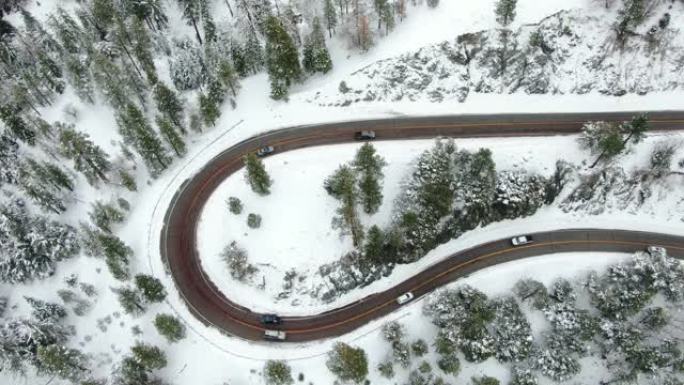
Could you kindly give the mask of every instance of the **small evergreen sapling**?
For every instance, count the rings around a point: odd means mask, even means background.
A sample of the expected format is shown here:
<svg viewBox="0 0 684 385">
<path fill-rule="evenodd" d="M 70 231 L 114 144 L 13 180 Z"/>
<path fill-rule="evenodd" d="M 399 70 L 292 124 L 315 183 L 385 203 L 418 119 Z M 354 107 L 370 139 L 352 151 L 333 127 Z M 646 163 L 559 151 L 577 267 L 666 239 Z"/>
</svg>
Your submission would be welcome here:
<svg viewBox="0 0 684 385">
<path fill-rule="evenodd" d="M 261 226 L 262 218 L 260 215 L 253 213 L 249 213 L 247 219 L 247 224 L 250 228 L 255 229 L 259 228 Z"/>
<path fill-rule="evenodd" d="M 185 337 L 186 333 L 185 325 L 179 320 L 175 317 L 169 314 L 159 314 L 155 317 L 154 324 L 158 332 L 163 336 L 170 342 L 177 342 Z"/>
<path fill-rule="evenodd" d="M 341 342 L 334 344 L 333 350 L 328 353 L 328 358 L 326 362 L 328 369 L 342 381 L 349 381 L 357 383 L 361 383 L 365 379 L 368 374 L 368 363 L 365 351 L 361 348 L 356 348 Z"/>
<path fill-rule="evenodd" d="M 291 368 L 283 361 L 268 360 L 264 367 L 264 375 L 267 385 L 291 385 L 294 381 L 291 372 Z"/>
<path fill-rule="evenodd" d="M 315 72 L 328 73 L 332 68 L 332 62 L 329 53 L 325 44 L 325 38 L 318 18 L 316 17 L 313 22 L 313 28 L 311 33 L 305 40 L 303 54 L 303 66 L 305 70 L 312 73 Z"/>
<path fill-rule="evenodd" d="M 243 205 L 240 199 L 236 197 L 229 197 L 227 202 L 229 207 L 229 211 L 234 214 L 237 215 L 241 214 L 241 213 L 243 209 Z"/>
<path fill-rule="evenodd" d="M 232 241 L 224 250 L 222 254 L 222 258 L 226 263 L 230 273 L 233 278 L 241 282 L 245 282 L 251 279 L 254 274 L 259 270 L 256 267 L 249 263 L 246 251 L 237 245 L 236 241 Z"/>
<path fill-rule="evenodd" d="M 141 274 L 135 275 L 135 282 L 136 286 L 142 295 L 145 300 L 151 302 L 160 302 L 165 299 L 167 294 L 165 289 L 163 285 L 160 280 L 154 277 L 147 275 Z"/>
</svg>

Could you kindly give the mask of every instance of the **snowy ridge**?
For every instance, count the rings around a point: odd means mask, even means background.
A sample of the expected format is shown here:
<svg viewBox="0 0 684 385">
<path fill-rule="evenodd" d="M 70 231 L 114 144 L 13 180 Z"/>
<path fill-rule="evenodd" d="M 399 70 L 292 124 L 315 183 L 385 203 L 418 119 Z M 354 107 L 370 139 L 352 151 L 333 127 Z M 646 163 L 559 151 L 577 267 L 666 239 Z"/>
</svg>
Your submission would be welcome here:
<svg viewBox="0 0 684 385">
<path fill-rule="evenodd" d="M 524 25 L 512 32 L 498 29 L 462 34 L 453 40 L 422 48 L 414 52 L 377 62 L 352 73 L 337 85 L 331 85 L 322 91 L 302 95 L 303 99 L 319 105 L 345 106 L 357 102 L 387 101 L 436 102 L 451 100 L 465 101 L 471 93 L 581 94 L 593 92 L 615 96 L 681 89 L 684 84 L 681 72 L 684 67 L 684 40 L 680 28 L 682 16 L 674 12 L 669 26 L 651 34 L 640 34 L 627 40 L 622 48 L 616 41 L 612 26 L 606 15 L 591 13 L 586 8 L 557 12 L 536 24 Z M 653 13 L 656 20 L 667 10 L 663 9 Z M 682 7 L 678 2 L 674 7 Z"/>
</svg>

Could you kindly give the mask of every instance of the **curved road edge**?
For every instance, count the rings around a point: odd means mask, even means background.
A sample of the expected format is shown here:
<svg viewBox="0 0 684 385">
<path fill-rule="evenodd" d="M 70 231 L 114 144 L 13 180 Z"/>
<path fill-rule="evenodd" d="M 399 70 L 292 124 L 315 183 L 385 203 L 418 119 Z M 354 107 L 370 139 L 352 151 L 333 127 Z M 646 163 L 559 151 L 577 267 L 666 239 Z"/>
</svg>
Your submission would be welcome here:
<svg viewBox="0 0 684 385">
<path fill-rule="evenodd" d="M 354 133 L 363 130 L 374 130 L 379 140 L 432 138 L 438 136 L 458 137 L 535 136 L 577 134 L 586 120 L 625 121 L 637 112 L 616 113 L 509 115 L 465 115 L 359 121 L 295 127 L 268 132 L 245 140 L 220 153 L 198 172 L 183 182 L 173 197 L 165 215 L 160 237 L 160 252 L 189 311 L 205 324 L 248 340 L 262 340 L 265 327 L 260 324 L 260 315 L 231 300 L 221 293 L 203 270 L 196 244 L 197 227 L 204 204 L 221 182 L 242 167 L 242 156 L 264 145 L 274 146 L 277 153 L 317 145 L 354 142 Z M 684 257 L 684 237 L 645 232 L 589 229 L 574 229 L 533 234 L 537 242 L 530 245 L 512 248 L 508 239 L 486 243 L 451 255 L 414 276 L 383 292 L 373 294 L 339 309 L 304 317 L 286 317 L 278 329 L 288 331 L 288 341 L 308 341 L 341 335 L 351 331 L 398 308 L 395 298 L 404 292 L 411 291 L 418 297 L 454 280 L 486 267 L 518 259 L 553 253 L 574 251 L 631 252 L 652 244 L 667 246 L 673 256 Z M 684 111 L 651 112 L 650 119 L 653 129 L 663 131 L 684 129 Z"/>
</svg>

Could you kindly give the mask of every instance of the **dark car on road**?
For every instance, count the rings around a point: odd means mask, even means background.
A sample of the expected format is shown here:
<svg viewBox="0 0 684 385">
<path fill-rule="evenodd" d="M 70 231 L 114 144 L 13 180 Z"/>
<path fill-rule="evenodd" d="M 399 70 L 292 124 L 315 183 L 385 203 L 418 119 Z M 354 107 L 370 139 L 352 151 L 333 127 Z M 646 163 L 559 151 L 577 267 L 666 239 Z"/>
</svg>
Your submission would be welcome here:
<svg viewBox="0 0 684 385">
<path fill-rule="evenodd" d="M 361 131 L 355 132 L 354 138 L 357 140 L 371 140 L 375 139 L 376 135 L 374 131 L 366 130 L 365 131 Z"/>
<path fill-rule="evenodd" d="M 265 314 L 261 316 L 261 322 L 264 324 L 281 324 L 282 322 L 281 318 L 278 316 L 274 314 Z"/>
<path fill-rule="evenodd" d="M 259 157 L 264 157 L 274 152 L 274 147 L 272 146 L 265 146 L 260 148 L 256 151 L 256 155 Z"/>
</svg>

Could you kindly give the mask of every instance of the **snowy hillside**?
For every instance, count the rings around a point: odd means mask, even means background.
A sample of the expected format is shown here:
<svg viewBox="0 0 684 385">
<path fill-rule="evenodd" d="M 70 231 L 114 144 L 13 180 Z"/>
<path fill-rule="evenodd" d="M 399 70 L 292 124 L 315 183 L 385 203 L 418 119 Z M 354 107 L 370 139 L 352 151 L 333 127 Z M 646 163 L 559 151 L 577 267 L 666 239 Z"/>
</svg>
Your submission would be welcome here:
<svg viewBox="0 0 684 385">
<path fill-rule="evenodd" d="M 684 19 L 681 2 L 661 2 L 661 6 L 652 9 L 649 17 L 630 39 L 623 42 L 616 40 L 613 22 L 614 12 L 598 9 L 576 9 L 558 12 L 534 24 L 526 24 L 512 31 L 494 29 L 463 34 L 453 39 L 393 58 L 382 60 L 354 72 L 341 80 L 339 84 L 301 97 L 320 105 L 344 106 L 358 102 L 389 101 L 420 101 L 439 102 L 451 100 L 465 101 L 473 93 L 578 94 L 596 93 L 617 96 L 681 89 L 684 64 L 684 32 L 680 28 Z"/>
<path fill-rule="evenodd" d="M 487 294 L 486 306 L 497 317 L 476 330 L 485 342 L 501 331 L 502 320 L 518 306 L 500 304 L 520 278 L 540 280 L 551 295 L 536 297 L 549 307 L 537 308 L 516 297 L 531 326 L 534 345 L 527 360 L 511 364 L 499 352 L 481 362 L 466 360 L 461 326 L 470 319 L 449 319 L 453 338 L 438 352 L 435 343 L 442 327 L 422 307 L 446 297 L 432 294 L 340 338 L 304 344 L 273 344 L 245 341 L 205 325 L 191 314 L 160 259 L 158 239 L 169 202 L 181 184 L 221 151 L 253 135 L 282 127 L 357 119 L 456 113 L 684 109 L 682 74 L 684 3 L 679 0 L 478 0 L 0 0 L 0 384 L 32 385 L 273 384 L 281 385 L 342 383 L 328 356 L 338 341 L 360 348 L 367 360 L 366 377 L 371 384 L 467 384 L 475 376 L 491 375 L 504 382 L 555 384 L 563 376 L 566 384 L 622 380 L 643 384 L 679 384 L 681 361 L 669 340 L 680 341 L 681 303 L 671 278 L 680 272 L 671 259 L 640 254 L 635 261 L 668 279 L 632 287 L 640 300 L 620 322 L 601 312 L 609 305 L 630 299 L 617 296 L 630 281 L 615 277 L 645 277 L 633 264 L 606 271 L 608 265 L 629 260 L 627 255 L 601 254 L 552 255 L 484 270 L 448 288 L 471 285 Z M 220 289 L 240 303 L 258 310 L 303 314 L 329 309 L 386 288 L 459 249 L 521 232 L 584 225 L 682 233 L 683 214 L 681 133 L 653 135 L 589 169 L 597 154 L 580 148 L 574 138 L 464 140 L 456 143 L 461 152 L 448 159 L 470 168 L 479 148 L 489 148 L 496 167 L 483 174 L 491 210 L 481 223 L 458 223 L 468 230 L 446 243 L 434 239 L 442 223 L 427 221 L 428 235 L 417 248 L 403 246 L 400 263 L 362 271 L 344 256 L 358 254 L 349 235 L 330 225 L 342 203 L 323 189 L 323 181 L 342 163 L 351 162 L 358 146 L 344 145 L 304 150 L 267 158 L 264 163 L 275 182 L 270 197 L 255 196 L 239 171 L 212 196 L 200 230 L 202 263 Z M 396 226 L 397 198 L 419 206 L 405 188 L 422 152 L 434 148 L 431 141 L 377 143 L 378 153 L 388 161 L 382 183 L 383 202 L 376 214 L 360 213 L 364 232 L 374 225 L 383 230 Z M 589 312 L 601 326 L 590 341 L 563 340 L 578 350 L 560 352 L 545 332 L 559 325 L 554 310 L 566 316 Z M 249 282 L 237 282 L 220 254 L 234 239 L 258 270 Z M 564 187 L 552 205 L 540 205 L 541 183 L 556 175 L 558 158 L 570 162 L 562 171 Z M 557 276 L 571 280 L 577 301 L 560 300 L 553 289 Z M 381 327 L 392 319 L 404 323 L 404 338 L 387 339 Z M 567 366 L 581 372 L 554 373 L 552 356 L 568 356 Z M 590 270 L 614 274 L 585 290 Z M 239 216 L 229 211 L 226 199 L 236 195 L 245 207 Z M 613 28 L 618 20 L 628 20 L 618 47 Z M 607 335 L 628 328 L 633 338 L 617 341 Z M 248 226 L 248 213 L 261 214 L 261 228 Z M 641 322 L 647 315 L 663 328 L 651 332 Z M 457 191 L 470 203 L 478 203 L 478 195 L 463 193 L 481 185 Z M 606 362 L 595 352 L 616 351 Z M 366 286 L 351 284 L 357 273 Z M 327 290 L 335 280 L 342 290 Z M 523 381 L 530 372 L 537 380 Z"/>
</svg>

